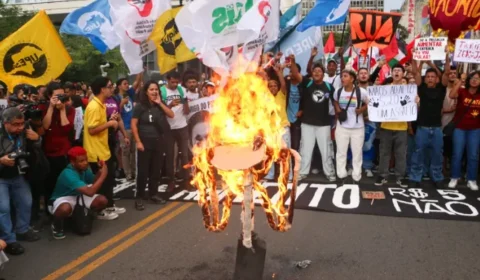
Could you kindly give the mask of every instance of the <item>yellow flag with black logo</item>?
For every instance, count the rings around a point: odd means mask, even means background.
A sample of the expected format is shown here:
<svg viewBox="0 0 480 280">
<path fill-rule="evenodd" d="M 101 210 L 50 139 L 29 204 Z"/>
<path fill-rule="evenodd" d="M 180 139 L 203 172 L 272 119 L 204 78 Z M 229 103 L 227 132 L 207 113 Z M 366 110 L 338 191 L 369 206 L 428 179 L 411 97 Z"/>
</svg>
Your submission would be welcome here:
<svg viewBox="0 0 480 280">
<path fill-rule="evenodd" d="M 58 33 L 46 13 L 42 10 L 29 21 L 15 32 L 9 36 L 0 43 L 0 80 L 5 82 L 11 92 L 14 86 L 20 84 L 27 84 L 35 86 L 44 85 L 60 76 L 71 61 L 71 58 L 64 46 Z"/>
<path fill-rule="evenodd" d="M 195 54 L 186 46 L 175 23 L 175 17 L 182 7 L 172 9 L 168 10 L 161 15 L 157 20 L 154 28 L 149 38 L 149 40 L 153 41 L 157 49 L 158 64 L 161 75 L 177 67 L 177 63 L 185 62 L 196 58 Z"/>
</svg>

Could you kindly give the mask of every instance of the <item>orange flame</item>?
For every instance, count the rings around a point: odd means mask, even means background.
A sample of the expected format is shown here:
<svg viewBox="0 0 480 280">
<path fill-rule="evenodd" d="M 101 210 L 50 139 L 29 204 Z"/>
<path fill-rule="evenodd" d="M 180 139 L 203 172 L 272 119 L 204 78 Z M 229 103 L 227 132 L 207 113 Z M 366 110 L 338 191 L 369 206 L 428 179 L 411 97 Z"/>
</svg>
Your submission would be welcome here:
<svg viewBox="0 0 480 280">
<path fill-rule="evenodd" d="M 194 159 L 193 157 L 194 175 L 192 183 L 199 191 L 199 204 L 202 210 L 205 227 L 209 230 L 218 232 L 224 230 L 227 226 L 233 200 L 237 196 L 243 196 L 245 190 L 244 185 L 249 184 L 247 175 L 251 174 L 253 189 L 259 193 L 264 202 L 262 206 L 265 210 L 269 224 L 274 230 L 283 231 L 288 230 L 292 221 L 295 195 L 297 173 L 295 176 L 291 194 L 291 202 L 288 212 L 284 206 L 288 191 L 287 182 L 290 165 L 290 151 L 282 140 L 282 135 L 284 131 L 275 101 L 274 96 L 270 93 L 265 80 L 255 74 L 243 74 L 237 79 L 231 79 L 220 91 L 219 97 L 214 102 L 214 112 L 209 120 L 210 130 L 207 140 L 201 144 L 193 148 Z M 211 162 L 214 157 L 215 148 L 221 146 L 248 147 L 252 150 L 261 147 L 265 147 L 265 153 L 263 161 L 259 164 L 244 170 L 221 170 L 214 167 Z M 272 204 L 265 189 L 259 182 L 266 174 L 274 161 L 280 162 L 280 175 L 278 181 L 280 197 L 276 203 Z M 225 191 L 226 197 L 223 203 L 223 213 L 219 221 L 219 211 L 216 176 L 217 174 L 221 177 L 222 187 Z M 235 157 L 230 160 L 235 161 Z"/>
</svg>

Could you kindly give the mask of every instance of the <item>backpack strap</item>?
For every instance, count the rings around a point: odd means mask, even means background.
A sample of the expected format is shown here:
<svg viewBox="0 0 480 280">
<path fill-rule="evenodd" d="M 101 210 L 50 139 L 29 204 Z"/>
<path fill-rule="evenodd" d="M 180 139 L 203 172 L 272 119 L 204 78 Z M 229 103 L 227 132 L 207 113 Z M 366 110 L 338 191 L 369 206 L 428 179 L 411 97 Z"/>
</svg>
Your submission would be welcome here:
<svg viewBox="0 0 480 280">
<path fill-rule="evenodd" d="M 184 99 L 184 94 L 183 87 L 179 85 L 178 84 L 177 89 L 178 91 L 182 100 Z"/>
<path fill-rule="evenodd" d="M 313 80 L 310 79 L 306 87 L 307 88 L 308 88 L 313 84 Z"/>
<path fill-rule="evenodd" d="M 362 103 L 361 96 L 361 91 L 359 87 L 357 86 L 355 86 L 356 95 L 357 101 L 357 109 L 361 108 Z M 356 121 L 358 124 L 358 113 L 356 116 Z"/>
<path fill-rule="evenodd" d="M 163 85 L 160 89 L 161 93 L 161 97 L 164 103 L 168 102 L 167 101 L 167 93 L 165 85 L 164 87 Z"/>
<path fill-rule="evenodd" d="M 331 87 L 330 83 L 326 82 L 325 83 L 329 91 L 333 90 L 332 89 L 332 85 Z"/>
</svg>

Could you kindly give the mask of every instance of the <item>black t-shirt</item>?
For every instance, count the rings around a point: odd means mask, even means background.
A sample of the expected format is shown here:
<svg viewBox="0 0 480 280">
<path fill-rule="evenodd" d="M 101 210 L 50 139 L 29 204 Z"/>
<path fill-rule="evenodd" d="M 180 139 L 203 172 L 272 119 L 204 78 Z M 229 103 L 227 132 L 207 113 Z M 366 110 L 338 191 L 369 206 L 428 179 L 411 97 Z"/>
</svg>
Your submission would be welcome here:
<svg viewBox="0 0 480 280">
<path fill-rule="evenodd" d="M 418 94 L 420 98 L 420 109 L 418 115 L 417 122 L 417 126 L 430 127 L 441 127 L 442 112 L 443 104 L 445 98 L 446 92 L 446 88 L 443 84 L 439 83 L 433 88 L 428 88 L 426 84 L 422 83 L 418 88 Z"/>
<path fill-rule="evenodd" d="M 302 119 L 302 123 L 317 126 L 330 126 L 331 123 L 329 113 L 329 105 L 334 92 L 333 86 L 327 86 L 326 82 L 322 82 L 321 84 L 316 84 L 309 79 L 304 77 L 300 85 L 303 90 L 301 100 L 301 109 L 303 112 Z"/>
<path fill-rule="evenodd" d="M 161 108 L 156 105 L 147 107 L 140 103 L 137 103 L 134 109 L 132 118 L 138 119 L 137 129 L 138 129 L 139 136 L 141 139 L 150 138 L 158 138 L 162 136 L 164 131 L 162 124 L 165 120 L 165 116 Z"/>
</svg>

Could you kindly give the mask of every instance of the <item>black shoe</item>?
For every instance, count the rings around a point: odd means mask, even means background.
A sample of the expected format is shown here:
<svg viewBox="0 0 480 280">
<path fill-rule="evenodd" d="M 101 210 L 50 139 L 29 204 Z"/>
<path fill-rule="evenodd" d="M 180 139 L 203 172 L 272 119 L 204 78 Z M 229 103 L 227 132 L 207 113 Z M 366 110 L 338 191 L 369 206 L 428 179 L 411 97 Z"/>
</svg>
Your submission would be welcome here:
<svg viewBox="0 0 480 280">
<path fill-rule="evenodd" d="M 19 243 L 18 242 L 14 242 L 14 243 L 7 244 L 7 246 L 4 251 L 8 254 L 11 255 L 20 255 L 24 253 L 25 251 L 24 247 Z"/>
<path fill-rule="evenodd" d="M 429 175 L 424 175 L 423 178 L 423 180 L 427 181 L 431 179 L 430 178 Z"/>
<path fill-rule="evenodd" d="M 356 185 L 360 185 L 360 181 L 357 181 L 353 180 L 353 184 Z"/>
<path fill-rule="evenodd" d="M 440 189 L 441 189 L 445 188 L 445 184 L 444 181 L 438 181 L 433 184 L 435 184 L 435 188 Z"/>
<path fill-rule="evenodd" d="M 181 177 L 180 173 L 176 173 L 174 177 L 175 177 L 175 181 L 180 182 L 184 180 L 182 176 Z"/>
<path fill-rule="evenodd" d="M 31 227 L 31 228 L 34 233 L 38 233 L 42 231 L 43 231 L 44 226 L 44 222 L 41 216 L 40 219 L 37 220 L 33 222 L 33 223 Z"/>
<path fill-rule="evenodd" d="M 51 228 L 52 235 L 54 239 L 59 240 L 63 239 L 66 237 L 64 233 L 64 219 L 58 218 L 54 218 L 54 222 L 52 223 Z"/>
<path fill-rule="evenodd" d="M 139 211 L 141 211 L 145 210 L 145 207 L 141 199 L 137 200 L 135 202 L 135 209 Z"/>
<path fill-rule="evenodd" d="M 125 174 L 124 170 L 122 169 L 117 169 L 115 172 L 115 178 L 120 179 L 122 179 L 126 177 Z"/>
<path fill-rule="evenodd" d="M 31 230 L 28 230 L 26 233 L 20 234 L 17 233 L 16 236 L 17 240 L 22 241 L 30 242 L 34 242 L 40 240 L 40 237 L 35 233 Z"/>
<path fill-rule="evenodd" d="M 150 201 L 155 204 L 166 204 L 167 201 L 161 197 L 157 194 L 158 195 L 153 195 L 155 196 L 150 197 Z"/>
<path fill-rule="evenodd" d="M 409 181 L 405 179 L 397 179 L 396 182 L 396 184 L 400 186 L 400 187 L 407 188 L 409 185 Z"/>
<path fill-rule="evenodd" d="M 387 183 L 387 181 L 384 177 L 378 176 L 375 182 L 376 187 L 377 186 L 382 186 Z"/>
</svg>

